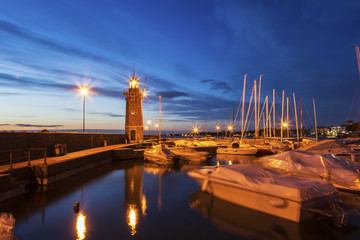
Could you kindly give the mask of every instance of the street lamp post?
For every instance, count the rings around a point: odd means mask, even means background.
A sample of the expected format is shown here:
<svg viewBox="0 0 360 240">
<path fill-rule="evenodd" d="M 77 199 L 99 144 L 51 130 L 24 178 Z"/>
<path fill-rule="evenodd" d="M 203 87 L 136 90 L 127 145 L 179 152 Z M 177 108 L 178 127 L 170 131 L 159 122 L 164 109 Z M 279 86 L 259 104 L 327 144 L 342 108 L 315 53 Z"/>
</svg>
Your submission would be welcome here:
<svg viewBox="0 0 360 240">
<path fill-rule="evenodd" d="M 220 126 L 216 126 L 217 133 L 217 137 L 218 139 L 219 135 Z"/>
<path fill-rule="evenodd" d="M 85 133 L 85 97 L 87 93 L 87 89 L 85 88 L 81 88 L 80 91 L 83 97 L 83 133 Z"/>
<path fill-rule="evenodd" d="M 231 124 L 229 127 L 228 125 L 229 137 L 231 137 L 232 128 Z"/>
</svg>

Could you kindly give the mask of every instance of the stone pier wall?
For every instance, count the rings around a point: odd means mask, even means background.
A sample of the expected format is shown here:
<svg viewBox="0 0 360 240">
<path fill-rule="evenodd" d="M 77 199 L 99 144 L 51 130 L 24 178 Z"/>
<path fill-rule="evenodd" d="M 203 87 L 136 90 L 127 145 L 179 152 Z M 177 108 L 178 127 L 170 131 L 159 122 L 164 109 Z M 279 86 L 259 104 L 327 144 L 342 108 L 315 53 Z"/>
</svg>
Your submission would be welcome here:
<svg viewBox="0 0 360 240">
<path fill-rule="evenodd" d="M 120 134 L 84 133 L 86 134 L 78 133 L 32 133 L 10 132 L 0 132 L 0 164 L 9 164 L 10 152 L 11 150 L 15 162 L 27 161 L 27 150 L 30 148 L 47 148 L 47 156 L 55 156 L 55 145 L 60 144 L 66 144 L 67 152 L 72 152 L 104 146 L 105 141 L 107 145 L 120 144 L 126 143 L 128 140 L 126 135 Z M 42 151 L 34 151 L 32 159 L 37 155 L 40 156 Z"/>
</svg>

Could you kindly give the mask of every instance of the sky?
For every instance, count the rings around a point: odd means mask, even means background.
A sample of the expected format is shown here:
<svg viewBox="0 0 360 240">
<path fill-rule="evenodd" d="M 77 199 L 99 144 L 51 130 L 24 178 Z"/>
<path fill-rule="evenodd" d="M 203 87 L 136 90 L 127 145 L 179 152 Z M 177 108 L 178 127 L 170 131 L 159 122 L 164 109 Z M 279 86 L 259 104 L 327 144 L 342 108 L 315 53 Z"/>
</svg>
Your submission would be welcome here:
<svg viewBox="0 0 360 240">
<path fill-rule="evenodd" d="M 267 94 L 271 104 L 273 88 L 276 93 L 276 120 L 280 124 L 282 93 L 284 89 L 285 95 L 284 117 L 286 114 L 286 98 L 289 97 L 289 112 L 291 125 L 295 127 L 294 92 L 299 115 L 301 97 L 303 101 L 303 116 L 305 128 L 314 126 L 313 98 L 316 104 L 317 126 L 344 125 L 346 120 L 360 121 L 360 72 L 354 47 L 360 44 L 360 0 L 305 0 L 301 1 L 275 0 L 108 0 L 97 1 L 93 0 L 33 0 L 29 1 L 11 0 L 2 0 L 0 18 L 0 130 L 41 130 L 82 129 L 83 101 L 77 90 L 81 84 L 91 86 L 91 92 L 85 101 L 86 129 L 108 129 L 123 130 L 125 123 L 125 97 L 123 93 L 134 70 L 142 85 L 146 79 L 146 87 L 149 97 L 143 100 L 143 122 L 151 121 L 150 131 L 154 129 L 159 117 L 159 103 L 158 96 L 162 94 L 162 130 L 189 131 L 195 126 L 213 132 L 217 123 L 223 128 L 232 122 L 235 114 L 235 128 L 239 128 L 244 75 L 246 74 L 245 114 L 249 104 L 254 82 L 262 73 L 261 94 L 261 109 Z M 253 123 L 254 119 L 251 109 L 248 121 Z"/>
</svg>

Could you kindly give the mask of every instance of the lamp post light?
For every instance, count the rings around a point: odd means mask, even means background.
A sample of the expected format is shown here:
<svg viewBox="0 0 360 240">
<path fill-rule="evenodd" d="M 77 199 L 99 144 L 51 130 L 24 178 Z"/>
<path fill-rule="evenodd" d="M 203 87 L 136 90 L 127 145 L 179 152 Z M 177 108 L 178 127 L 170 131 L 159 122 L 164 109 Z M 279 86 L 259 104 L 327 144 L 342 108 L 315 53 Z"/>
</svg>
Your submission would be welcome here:
<svg viewBox="0 0 360 240">
<path fill-rule="evenodd" d="M 194 127 L 196 128 L 193 128 L 193 136 L 194 136 L 198 134 L 198 128 Z"/>
<path fill-rule="evenodd" d="M 287 132 L 288 134 L 288 126 L 287 122 L 283 122 L 283 127 Z"/>
<path fill-rule="evenodd" d="M 219 137 L 219 133 L 220 127 L 219 125 L 216 126 L 217 134 L 217 139 Z"/>
<path fill-rule="evenodd" d="M 82 94 L 83 98 L 83 133 L 85 133 L 85 96 L 86 96 L 88 92 L 87 88 L 83 87 L 80 88 L 80 93 Z"/>
<path fill-rule="evenodd" d="M 229 127 L 228 125 L 229 137 L 231 137 L 231 133 L 233 128 L 232 128 L 231 124 Z"/>
</svg>

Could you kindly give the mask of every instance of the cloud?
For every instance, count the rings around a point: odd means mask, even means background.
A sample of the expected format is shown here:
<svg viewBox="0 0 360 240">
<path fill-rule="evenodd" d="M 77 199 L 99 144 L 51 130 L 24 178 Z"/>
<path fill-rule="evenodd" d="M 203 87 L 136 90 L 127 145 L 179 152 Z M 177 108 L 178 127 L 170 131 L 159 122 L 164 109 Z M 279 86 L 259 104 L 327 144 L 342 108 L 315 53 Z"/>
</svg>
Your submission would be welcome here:
<svg viewBox="0 0 360 240">
<path fill-rule="evenodd" d="M 0 92 L 0 95 L 3 96 L 11 96 L 24 95 L 23 93 L 14 93 L 4 92 Z"/>
<path fill-rule="evenodd" d="M 11 124 L 0 124 L 0 126 L 11 126 Z"/>
<path fill-rule="evenodd" d="M 115 118 L 123 117 L 126 115 L 120 114 L 111 113 L 103 112 L 90 112 L 90 114 L 98 115 L 102 115 Z"/>
<path fill-rule="evenodd" d="M 222 93 L 227 93 L 231 91 L 233 91 L 232 88 L 227 85 L 227 83 L 215 80 L 210 79 L 207 79 L 199 81 L 202 83 L 207 83 L 211 85 L 211 89 L 216 90 L 222 90 Z"/>
<path fill-rule="evenodd" d="M 170 90 L 168 91 L 163 91 L 157 92 L 157 95 L 161 95 L 164 98 L 171 99 L 181 97 L 187 97 L 190 95 L 184 92 L 174 90 Z"/>
<path fill-rule="evenodd" d="M 56 43 L 55 41 L 46 39 L 39 36 L 25 29 L 20 26 L 4 20 L 0 20 L 0 29 L 6 32 L 21 38 L 43 46 L 56 51 L 67 55 L 72 56 L 88 59 L 111 66 L 119 68 L 120 67 L 126 69 L 128 67 L 118 62 L 108 58 L 85 51 L 66 46 L 61 45 L 60 43 Z"/>
<path fill-rule="evenodd" d="M 43 125 L 27 124 L 15 124 L 15 126 L 20 127 L 34 127 L 41 128 L 46 127 L 51 128 L 62 127 L 65 125 Z"/>
</svg>

